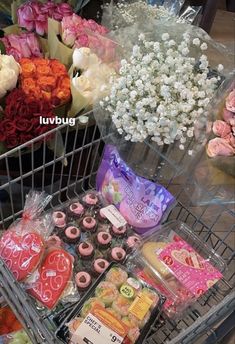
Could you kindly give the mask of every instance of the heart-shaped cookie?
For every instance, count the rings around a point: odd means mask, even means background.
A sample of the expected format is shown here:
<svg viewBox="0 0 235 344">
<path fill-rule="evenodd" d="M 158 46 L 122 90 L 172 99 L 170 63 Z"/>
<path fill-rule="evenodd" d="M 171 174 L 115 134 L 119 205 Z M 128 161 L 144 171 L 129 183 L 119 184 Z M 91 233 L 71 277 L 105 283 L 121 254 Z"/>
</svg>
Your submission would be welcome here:
<svg viewBox="0 0 235 344">
<path fill-rule="evenodd" d="M 196 269 L 204 269 L 204 265 L 202 261 L 200 260 L 200 256 L 198 256 L 196 252 L 189 252 L 189 251 L 185 249 L 182 249 L 178 250 L 173 250 L 171 254 L 173 258 L 179 262 L 180 263 L 188 267 Z"/>
<path fill-rule="evenodd" d="M 27 278 L 37 267 L 43 254 L 44 250 L 44 243 L 42 237 L 37 232 L 28 233 L 22 236 L 13 231 L 6 231 L 3 235 L 0 241 L 0 256 L 4 261 L 17 280 L 21 281 Z"/>
<path fill-rule="evenodd" d="M 58 248 L 48 253 L 45 258 L 42 264 L 37 272 L 37 278 L 35 282 L 33 282 L 33 287 L 28 290 L 29 294 L 33 296 L 45 306 L 50 309 L 51 309 L 55 306 L 64 290 L 67 286 L 71 278 L 72 273 L 73 259 L 71 255 L 62 249 Z"/>
</svg>

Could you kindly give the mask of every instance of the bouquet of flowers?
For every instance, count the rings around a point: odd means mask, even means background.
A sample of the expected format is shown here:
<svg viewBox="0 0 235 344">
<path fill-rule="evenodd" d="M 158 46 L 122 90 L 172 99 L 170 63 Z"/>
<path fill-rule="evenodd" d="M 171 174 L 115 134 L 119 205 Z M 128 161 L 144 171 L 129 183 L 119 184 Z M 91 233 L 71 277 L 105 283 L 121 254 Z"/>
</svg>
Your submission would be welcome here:
<svg viewBox="0 0 235 344">
<path fill-rule="evenodd" d="M 115 69 L 111 66 L 102 62 L 100 58 L 89 49 L 91 48 L 76 48 L 73 53 L 72 78 L 71 86 L 73 98 L 73 100 L 70 112 L 70 116 L 73 116 L 83 109 L 87 110 L 95 104 L 109 93 L 110 86 L 110 80 L 111 76 L 116 74 Z"/>
<path fill-rule="evenodd" d="M 0 81 L 1 79 L 0 88 L 0 99 L 5 96 L 8 91 L 10 91 L 16 87 L 17 82 L 20 71 L 20 69 L 19 65 L 15 60 L 13 56 L 9 56 L 0 54 Z"/>
<path fill-rule="evenodd" d="M 12 34 L 6 35 L 2 38 L 0 39 L 3 44 L 5 49 L 5 53 L 8 55 L 12 55 L 15 59 L 17 61 L 23 57 L 27 58 L 36 57 L 43 57 L 43 56 L 39 42 L 36 35 L 33 33 L 22 33 L 18 34 Z"/>
<path fill-rule="evenodd" d="M 229 68 L 229 58 L 223 49 L 213 42 L 205 32 L 188 24 L 162 23 L 149 21 L 143 34 L 141 26 L 135 25 L 118 31 L 117 34 L 120 44 L 125 45 L 124 52 L 124 57 L 120 62 L 120 69 L 116 76 L 112 78 L 110 93 L 100 103 L 100 108 L 96 112 L 96 118 L 103 135 L 112 133 L 111 138 L 120 146 L 125 146 L 125 141 L 138 142 L 149 145 L 166 156 L 170 152 L 168 158 L 177 168 L 177 174 L 182 173 L 192 158 L 186 156 L 194 155 L 205 143 L 207 134 L 201 129 L 206 127 L 207 119 L 207 107 L 222 79 L 221 73 L 224 67 L 221 61 Z M 180 151 L 188 151 L 183 161 L 178 164 Z"/>
<path fill-rule="evenodd" d="M 48 32 L 49 48 L 49 53 L 52 58 L 57 58 L 67 66 L 72 65 L 72 56 L 74 48 L 88 47 L 102 59 L 105 61 L 114 59 L 114 50 L 115 46 L 113 42 L 105 38 L 108 31 L 105 27 L 98 24 L 93 20 L 86 20 L 75 14 L 62 18 L 61 23 L 50 18 L 48 22 L 49 28 Z"/>
<path fill-rule="evenodd" d="M 18 25 L 26 30 L 31 32 L 33 31 L 42 36 L 46 34 L 48 30 L 48 18 L 52 18 L 60 22 L 64 17 L 69 16 L 73 13 L 72 7 L 67 3 L 56 3 L 50 0 L 45 3 L 35 0 L 31 1 L 28 1 L 20 6 L 17 11 Z"/>
</svg>

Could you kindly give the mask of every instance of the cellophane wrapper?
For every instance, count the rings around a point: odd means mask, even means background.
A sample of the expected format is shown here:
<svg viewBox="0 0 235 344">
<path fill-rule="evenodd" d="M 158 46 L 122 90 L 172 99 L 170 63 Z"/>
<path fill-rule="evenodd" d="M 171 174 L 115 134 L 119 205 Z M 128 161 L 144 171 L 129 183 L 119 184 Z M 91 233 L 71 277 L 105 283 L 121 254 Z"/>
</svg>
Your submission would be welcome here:
<svg viewBox="0 0 235 344">
<path fill-rule="evenodd" d="M 26 197 L 25 206 L 22 214 L 22 218 L 16 220 L 3 234 L 0 240 L 0 256 L 14 276 L 16 280 L 21 281 L 25 280 L 38 266 L 40 264 L 44 251 L 45 241 L 50 234 L 54 227 L 52 220 L 51 214 L 47 213 L 43 214 L 45 208 L 52 198 L 44 192 L 31 191 Z"/>
<path fill-rule="evenodd" d="M 201 10 L 201 6 L 189 6 L 185 0 L 130 0 L 126 1 L 122 0 L 114 1 L 116 0 L 111 0 L 109 4 L 104 5 L 102 19 L 102 24 L 111 30 L 114 30 L 129 26 L 137 22 L 142 22 L 146 23 L 146 17 L 151 20 L 152 19 L 158 19 L 164 21 L 171 21 L 180 22 L 193 23 L 196 19 Z"/>
<path fill-rule="evenodd" d="M 235 93 L 235 73 L 233 72 L 223 82 L 209 105 L 206 130 L 208 138 L 205 148 L 199 153 L 188 172 L 190 176 L 194 176 L 193 194 L 192 191 L 192 187 L 188 187 L 189 194 L 194 204 L 200 205 L 215 204 L 234 204 L 235 172 L 235 112 L 230 111 L 226 111 L 226 105 L 228 97 L 231 92 Z M 221 137 L 220 132 L 223 128 L 222 139 L 229 142 L 229 146 L 225 146 L 226 151 L 224 155 L 224 146 L 222 152 L 219 146 L 219 154 L 216 150 L 208 154 L 208 145 L 210 141 Z M 235 97 L 230 97 L 230 109 L 233 107 L 235 111 Z M 229 131 L 229 125 L 232 130 L 227 136 L 224 130 Z M 228 148 L 230 156 L 225 156 Z M 204 135 L 203 130 L 201 135 Z M 211 154 L 216 156 L 211 157 Z M 215 120 L 217 125 L 215 127 Z M 225 139 L 229 137 L 229 140 Z M 224 111 L 226 112 L 224 116 Z"/>
<path fill-rule="evenodd" d="M 168 180 L 175 176 L 179 176 L 185 172 L 198 152 L 205 146 L 208 137 L 207 124 L 207 112 L 203 113 L 195 124 L 196 128 L 194 137 L 189 139 L 185 144 L 185 150 L 179 150 L 179 141 L 176 141 L 172 144 L 159 147 L 159 146 L 148 137 L 144 142 L 133 142 L 125 140 L 125 134 L 121 135 L 117 132 L 116 128 L 112 120 L 112 114 L 100 107 L 99 103 L 97 103 L 94 112 L 95 118 L 106 144 L 114 144 L 117 148 L 122 158 L 138 174 L 155 181 L 158 176 L 161 168 L 163 179 Z M 110 37 L 122 48 L 122 58 L 129 59 L 131 55 L 133 47 L 136 43 L 140 33 L 144 33 L 147 41 L 160 41 L 163 33 L 169 33 L 171 39 L 175 40 L 177 44 L 181 44 L 183 33 L 189 33 L 191 40 L 198 38 L 207 44 L 208 48 L 205 53 L 200 51 L 198 47 L 191 45 L 189 56 L 194 57 L 197 61 L 202 53 L 206 54 L 209 62 L 210 70 L 208 77 L 218 76 L 217 67 L 220 63 L 225 67 L 220 75 L 222 81 L 230 72 L 233 68 L 233 63 L 234 57 L 233 52 L 229 51 L 225 46 L 215 41 L 202 29 L 185 23 L 163 22 L 160 20 L 149 20 L 144 23 L 140 22 L 128 27 L 125 27 L 110 33 Z M 194 152 L 193 156 L 188 155 L 188 149 Z M 159 168 L 160 162 L 162 164 Z M 169 163 L 171 167 L 169 170 Z"/>
</svg>

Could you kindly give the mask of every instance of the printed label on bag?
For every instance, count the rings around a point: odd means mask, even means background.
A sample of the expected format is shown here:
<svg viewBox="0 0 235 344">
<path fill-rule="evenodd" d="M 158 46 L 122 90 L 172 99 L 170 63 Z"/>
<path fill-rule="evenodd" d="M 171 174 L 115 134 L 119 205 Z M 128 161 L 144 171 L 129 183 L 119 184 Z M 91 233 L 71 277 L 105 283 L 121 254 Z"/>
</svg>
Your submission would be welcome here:
<svg viewBox="0 0 235 344">
<path fill-rule="evenodd" d="M 117 344 L 121 344 L 126 336 L 127 332 L 127 327 L 110 313 L 101 307 L 95 307 L 87 316 L 76 331 L 72 338 L 71 343 L 75 342 L 78 344 L 95 344 L 99 343 L 106 344 L 110 344 L 114 343 Z"/>
<path fill-rule="evenodd" d="M 158 259 L 166 265 L 171 270 L 174 275 L 182 284 L 188 290 L 194 295 L 198 297 L 207 291 L 211 287 L 220 279 L 222 278 L 222 274 L 216 269 L 207 261 L 200 256 L 188 243 L 181 239 L 181 240 L 174 242 L 170 244 L 158 254 Z"/>
<path fill-rule="evenodd" d="M 127 223 L 127 221 L 125 219 L 117 209 L 114 205 L 110 205 L 106 207 L 101 209 L 102 214 L 112 223 L 112 225 L 118 228 L 125 226 Z"/>
</svg>

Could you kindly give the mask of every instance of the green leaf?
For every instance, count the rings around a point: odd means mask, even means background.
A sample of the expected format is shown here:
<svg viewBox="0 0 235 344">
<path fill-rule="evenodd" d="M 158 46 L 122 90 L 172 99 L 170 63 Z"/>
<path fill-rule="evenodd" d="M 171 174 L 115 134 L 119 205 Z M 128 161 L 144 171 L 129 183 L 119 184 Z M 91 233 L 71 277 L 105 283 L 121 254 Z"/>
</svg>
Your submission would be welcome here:
<svg viewBox="0 0 235 344">
<path fill-rule="evenodd" d="M 4 143 L 2 142 L 0 142 L 0 155 L 6 152 L 7 150 Z"/>
<path fill-rule="evenodd" d="M 6 51 L 5 46 L 1 40 L 0 43 L 0 48 L 1 54 L 6 54 Z"/>
<path fill-rule="evenodd" d="M 76 1 L 75 12 L 78 13 L 83 8 L 91 1 L 89 0 L 78 0 Z"/>
</svg>

